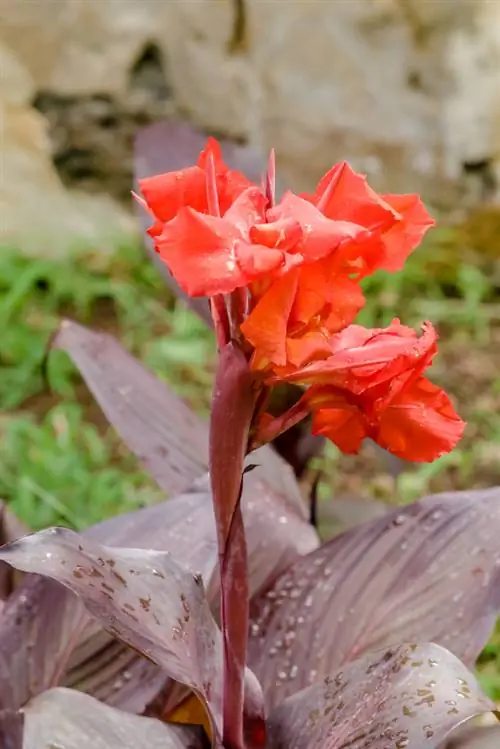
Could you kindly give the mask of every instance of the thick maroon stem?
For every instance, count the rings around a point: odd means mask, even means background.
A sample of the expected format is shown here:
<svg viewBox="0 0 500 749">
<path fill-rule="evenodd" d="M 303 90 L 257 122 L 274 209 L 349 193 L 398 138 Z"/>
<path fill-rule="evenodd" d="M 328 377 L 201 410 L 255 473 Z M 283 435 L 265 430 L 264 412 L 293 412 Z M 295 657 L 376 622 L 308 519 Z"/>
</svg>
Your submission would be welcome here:
<svg viewBox="0 0 500 749">
<path fill-rule="evenodd" d="M 240 505 L 244 461 L 248 445 L 248 439 L 258 393 L 258 389 L 243 352 L 231 341 L 220 352 L 215 384 L 210 427 L 210 472 L 214 512 L 216 521 L 221 581 L 221 621 L 224 643 L 224 677 L 223 738 L 225 749 L 243 749 L 243 718 L 244 684 L 247 645 L 249 592 L 246 544 Z"/>
</svg>

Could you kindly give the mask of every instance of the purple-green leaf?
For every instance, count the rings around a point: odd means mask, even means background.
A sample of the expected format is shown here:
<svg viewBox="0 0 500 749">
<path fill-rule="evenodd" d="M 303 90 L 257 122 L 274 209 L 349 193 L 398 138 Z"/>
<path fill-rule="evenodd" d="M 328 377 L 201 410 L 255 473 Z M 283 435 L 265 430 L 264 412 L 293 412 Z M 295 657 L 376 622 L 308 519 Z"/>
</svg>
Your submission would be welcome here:
<svg viewBox="0 0 500 749">
<path fill-rule="evenodd" d="M 174 494 L 184 489 L 205 470 L 208 464 L 208 450 L 207 427 L 168 387 L 125 350 L 114 337 L 101 333 L 96 333 L 71 321 L 64 320 L 53 341 L 53 346 L 66 351 L 75 363 L 107 418 L 132 452 L 136 455 L 158 484 L 168 494 Z"/>
<path fill-rule="evenodd" d="M 172 390 L 122 347 L 120 343 L 110 335 L 96 332 L 69 320 L 64 320 L 53 341 L 53 346 L 68 353 L 109 421 L 129 448 L 141 461 L 158 485 L 169 495 L 182 491 L 208 468 L 208 425 L 192 412 L 189 408 Z M 252 462 L 262 465 L 261 474 L 274 490 L 286 494 L 305 518 L 307 513 L 296 481 L 290 466 L 267 445 L 252 455 Z"/>
<path fill-rule="evenodd" d="M 41 691 L 60 684 L 84 690 L 105 701 L 133 712 L 141 712 L 165 682 L 165 676 L 158 667 L 142 658 L 99 628 L 85 610 L 80 601 L 55 582 L 44 577 L 28 575 L 7 601 L 0 622 L 0 706 L 16 708 Z M 217 547 L 208 479 L 206 474 L 183 496 L 106 521 L 83 532 L 84 537 L 108 545 L 167 550 L 187 566 L 197 566 L 196 558 L 212 552 Z M 247 535 L 251 591 L 258 592 L 299 557 L 318 546 L 316 532 L 306 523 L 298 500 L 272 490 L 263 478 L 260 467 L 245 477 L 242 507 Z M 216 577 L 210 599 L 217 602 Z M 276 465 L 273 453 L 268 453 L 272 459 L 262 468 Z M 291 475 L 284 471 L 283 477 L 287 482 Z M 275 478 L 278 485 L 280 476 L 276 470 Z"/>
<path fill-rule="evenodd" d="M 81 603 L 54 581 L 36 576 L 27 576 L 5 603 L 0 620 L 0 705 L 4 708 L 16 709 L 25 703 L 34 694 L 58 683 L 67 667 L 68 660 L 89 619 Z"/>
<path fill-rule="evenodd" d="M 198 732 L 191 728 L 164 724 L 154 719 L 135 716 L 105 705 L 90 696 L 67 689 L 59 688 L 45 692 L 31 701 L 23 708 L 25 724 L 25 731 L 23 749 L 203 749 L 203 741 Z"/>
<path fill-rule="evenodd" d="M 140 712 L 163 685 L 165 677 L 157 667 L 141 658 L 98 628 L 79 600 L 49 578 L 28 575 L 6 602 L 0 624 L 0 705 L 17 708 L 39 692 L 62 683 L 80 688 L 121 707 Z M 167 502 L 108 520 L 85 531 L 85 537 L 114 546 L 125 545 L 171 551 L 185 564 L 197 566 L 197 560 L 214 553 L 216 545 L 209 494 L 197 491 Z M 194 543 L 184 544 L 187 533 Z"/>
<path fill-rule="evenodd" d="M 132 711 L 141 711 L 165 682 L 161 671 L 97 628 L 78 601 L 50 580 L 28 576 L 10 597 L 0 624 L 0 705 L 16 708 L 40 691 L 62 683 L 86 690 L 104 700 Z M 96 333 L 74 323 L 65 322 L 54 342 L 69 353 L 110 420 L 129 447 L 143 460 L 157 482 L 168 494 L 189 483 L 205 471 L 208 457 L 208 428 L 173 393 L 109 336 Z M 245 478 L 243 510 L 248 543 L 251 591 L 257 593 L 300 555 L 309 552 L 318 545 L 317 533 L 306 523 L 306 512 L 293 472 L 275 452 L 267 447 L 255 452 L 251 459 L 260 466 Z M 85 532 L 85 536 L 112 546 L 121 545 L 172 551 L 183 563 L 192 564 L 192 556 L 216 542 L 208 481 L 205 473 L 193 490 L 181 498 L 110 520 Z M 187 534 L 193 543 L 185 544 Z"/>
<path fill-rule="evenodd" d="M 489 726 L 487 727 L 478 727 L 466 728 L 463 732 L 459 732 L 457 736 L 452 737 L 443 749 L 498 749 L 500 746 L 500 726 Z"/>
<path fill-rule="evenodd" d="M 487 640 L 500 607 L 500 488 L 481 491 L 432 496 L 347 531 L 295 563 L 267 592 L 256 599 L 251 606 L 251 632 L 249 642 L 249 664 L 261 682 L 269 705 L 279 704 L 285 697 L 327 675 L 369 650 L 396 642 L 415 640 L 436 642 L 446 647 L 471 667 Z"/>
<path fill-rule="evenodd" d="M 0 747 L 3 749 L 26 749 L 23 745 L 23 730 L 24 718 L 22 714 L 18 712 L 10 710 L 0 710 Z"/>
<path fill-rule="evenodd" d="M 0 558 L 19 569 L 28 572 L 39 572 L 60 582 L 77 594 L 91 613 L 108 630 L 164 669 L 168 675 L 194 690 L 205 703 L 213 721 L 215 732 L 220 731 L 222 715 L 222 649 L 220 633 L 211 613 L 205 593 L 202 577 L 209 579 L 216 564 L 216 553 L 204 559 L 202 568 L 191 570 L 177 562 L 170 553 L 132 549 L 119 549 L 102 546 L 66 529 L 53 528 L 28 536 L 1 548 Z"/>
<path fill-rule="evenodd" d="M 473 675 L 453 654 L 438 645 L 428 643 L 403 645 L 370 653 L 310 687 L 291 696 L 271 713 L 269 723 L 269 745 L 274 749 L 436 749 L 454 728 L 474 716 L 492 709 L 492 703 L 482 695 Z"/>
</svg>

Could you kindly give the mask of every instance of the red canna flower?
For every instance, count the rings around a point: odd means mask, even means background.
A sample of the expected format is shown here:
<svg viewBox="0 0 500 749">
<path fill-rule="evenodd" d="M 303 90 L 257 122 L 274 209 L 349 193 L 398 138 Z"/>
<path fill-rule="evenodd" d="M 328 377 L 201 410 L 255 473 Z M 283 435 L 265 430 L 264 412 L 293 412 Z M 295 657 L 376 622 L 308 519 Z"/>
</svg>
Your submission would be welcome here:
<svg viewBox="0 0 500 749">
<path fill-rule="evenodd" d="M 258 369 L 289 364 L 299 367 L 312 360 L 323 357 L 328 349 L 326 342 L 329 336 L 351 323 L 364 304 L 364 297 L 358 281 L 378 269 L 397 270 L 420 241 L 425 233 L 434 223 L 417 195 L 380 197 L 368 186 L 365 178 L 354 173 L 346 163 L 333 167 L 320 182 L 314 195 L 299 197 L 287 192 L 278 205 L 267 212 L 267 231 L 275 233 L 279 226 L 295 217 L 303 227 L 315 227 L 315 232 L 306 234 L 299 244 L 309 261 L 292 277 L 280 280 L 260 298 L 254 311 L 243 324 L 242 331 L 254 348 L 253 366 Z M 358 231 L 347 236 L 333 247 L 327 230 L 322 237 L 320 226 L 327 227 L 332 220 L 358 226 Z M 327 247 L 325 252 L 322 239 Z"/>
<path fill-rule="evenodd" d="M 191 296 L 210 296 L 219 349 L 234 341 L 244 354 L 261 392 L 252 430 L 252 445 L 271 439 L 312 411 L 314 433 L 326 435 L 347 452 L 357 452 L 364 437 L 370 437 L 395 454 L 413 460 L 431 460 L 454 446 L 465 427 L 445 394 L 422 376 L 437 351 L 435 331 L 430 323 L 424 324 L 421 336 L 395 319 L 386 329 L 368 330 L 352 323 L 365 302 L 360 281 L 377 270 L 397 271 L 434 223 L 417 195 L 380 195 L 368 186 L 365 176 L 357 174 L 345 163 L 335 165 L 320 181 L 314 194 L 295 195 L 288 190 L 277 203 L 274 196 L 274 162 L 271 156 L 267 175 L 261 186 L 252 185 L 241 173 L 230 170 L 223 162 L 218 144 L 210 138 L 195 167 L 140 181 L 143 202 L 156 220 L 149 232 L 160 255 L 181 287 Z M 265 413 L 265 390 L 284 380 L 309 388 L 297 405 L 277 418 Z"/>
<path fill-rule="evenodd" d="M 347 164 L 338 164 L 321 180 L 314 195 L 301 197 L 287 191 L 275 206 L 272 192 L 274 166 L 268 179 L 268 189 L 264 192 L 224 164 L 218 144 L 210 139 L 196 166 L 177 172 L 141 180 L 140 185 L 147 206 L 157 221 L 150 230 L 157 250 L 182 288 L 191 296 L 227 294 L 241 288 L 248 290 L 247 318 L 242 322 L 241 331 L 254 350 L 252 365 L 258 371 L 289 364 L 298 367 L 328 354 L 328 338 L 351 323 L 365 302 L 358 280 L 378 268 L 393 270 L 400 266 L 433 222 L 417 196 L 378 196 L 367 184 L 365 178 L 354 173 Z"/>
<path fill-rule="evenodd" d="M 150 230 L 157 251 L 168 266 L 181 287 L 191 296 L 210 296 L 229 293 L 236 289 L 249 286 L 254 280 L 264 278 L 266 284 L 250 289 L 254 303 L 274 281 L 295 267 L 312 263 L 327 256 L 343 244 L 367 232 L 362 227 L 342 220 L 330 220 L 311 204 L 290 193 L 276 209 L 269 208 L 269 200 L 259 188 L 243 184 L 240 179 L 235 179 L 230 172 L 223 172 L 222 190 L 217 172 L 222 166 L 215 164 L 215 184 L 211 186 L 210 161 L 205 159 L 205 172 L 198 166 L 177 174 L 174 181 L 185 181 L 189 190 L 181 190 L 172 197 L 172 180 L 170 174 L 157 178 L 159 183 L 152 192 L 147 180 L 140 183 L 147 205 L 152 213 L 160 218 Z M 210 211 L 208 194 L 211 189 L 215 198 L 213 207 Z"/>
<path fill-rule="evenodd" d="M 465 425 L 455 412 L 446 393 L 422 376 L 437 351 L 435 330 L 430 323 L 424 323 L 422 335 L 418 338 L 415 331 L 400 324 L 399 320 L 394 320 L 386 329 L 370 330 L 354 324 L 331 339 L 331 355 L 323 360 L 312 363 L 301 369 L 276 372 L 271 382 L 278 382 L 282 380 L 311 385 L 297 405 L 272 425 L 267 417 L 263 423 L 266 432 L 281 431 L 280 420 L 287 429 L 298 418 L 302 418 L 309 410 L 313 415 L 313 433 L 327 437 L 346 453 L 357 453 L 364 439 L 369 437 L 386 449 L 401 458 L 415 461 L 431 461 L 453 448 L 462 435 Z"/>
<path fill-rule="evenodd" d="M 345 453 L 358 453 L 364 438 L 370 438 L 397 457 L 410 461 L 421 462 L 431 462 L 452 450 L 463 435 L 465 424 L 456 413 L 446 393 L 421 375 L 417 380 L 410 378 L 394 394 L 391 388 L 386 396 L 378 397 L 377 389 L 366 391 L 361 395 L 330 386 L 313 386 L 307 392 L 306 397 L 313 414 L 313 434 L 325 436 L 333 442 Z"/>
</svg>

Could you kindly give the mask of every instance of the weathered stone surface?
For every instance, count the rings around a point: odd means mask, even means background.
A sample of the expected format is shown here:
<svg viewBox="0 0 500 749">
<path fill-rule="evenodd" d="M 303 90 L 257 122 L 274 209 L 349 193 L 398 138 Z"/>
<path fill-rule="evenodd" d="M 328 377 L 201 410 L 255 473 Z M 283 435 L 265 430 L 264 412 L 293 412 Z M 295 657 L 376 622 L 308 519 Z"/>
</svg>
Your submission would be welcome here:
<svg viewBox="0 0 500 749">
<path fill-rule="evenodd" d="M 476 180 L 479 189 L 475 197 L 499 195 L 500 163 L 500 0 L 295 0 L 289 3 L 279 0 L 50 0 L 41 2 L 0 1 L 0 44 L 3 178 L 0 188 L 1 234 L 24 245 L 30 232 L 52 245 L 63 230 L 86 240 L 131 229 L 125 209 L 95 193 L 99 172 L 94 163 L 111 173 L 115 163 L 122 171 L 119 190 L 102 178 L 100 187 L 122 199 L 129 171 L 132 131 L 142 123 L 177 111 L 203 127 L 243 139 L 263 148 L 276 146 L 282 177 L 294 187 L 308 188 L 333 161 L 346 158 L 369 175 L 376 186 L 386 191 L 419 190 L 434 204 L 451 207 L 461 195 L 464 173 Z M 165 90 L 141 79 L 145 63 L 157 60 Z M 94 115 L 104 100 L 114 112 L 114 117 Z M 77 167 L 63 171 L 70 161 L 76 155 Z M 55 101 L 57 117 L 46 104 Z"/>
<path fill-rule="evenodd" d="M 49 254 L 66 250 L 70 246 L 83 243 L 98 248 L 105 248 L 132 234 L 136 227 L 128 214 L 107 195 L 96 197 L 81 191 L 66 190 L 54 169 L 51 157 L 51 147 L 44 118 L 28 104 L 35 92 L 34 81 L 27 71 L 6 47 L 0 44 L 0 67 L 5 73 L 0 100 L 1 146 L 0 189 L 0 245 L 20 246 L 24 250 Z"/>
</svg>

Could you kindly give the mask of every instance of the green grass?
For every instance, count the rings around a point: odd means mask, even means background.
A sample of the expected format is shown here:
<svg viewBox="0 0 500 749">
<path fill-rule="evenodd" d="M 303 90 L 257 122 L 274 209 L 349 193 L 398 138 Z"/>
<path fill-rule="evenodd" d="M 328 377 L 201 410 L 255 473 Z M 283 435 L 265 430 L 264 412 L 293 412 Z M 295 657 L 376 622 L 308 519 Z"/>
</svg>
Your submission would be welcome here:
<svg viewBox="0 0 500 749">
<path fill-rule="evenodd" d="M 61 352 L 52 352 L 49 357 L 48 384 L 43 376 L 42 366 L 50 336 L 64 315 L 117 335 L 128 348 L 162 376 L 198 411 L 208 412 L 214 347 L 210 334 L 201 323 L 172 298 L 140 248 L 121 248 L 111 256 L 73 255 L 66 260 L 30 260 L 6 248 L 0 254 L 0 424 L 1 451 L 0 495 L 29 527 L 36 529 L 55 523 L 65 523 L 80 529 L 101 519 L 154 501 L 160 494 L 106 426 L 66 355 Z"/>
<path fill-rule="evenodd" d="M 123 344 L 168 382 L 199 412 L 208 413 L 214 358 L 213 336 L 168 293 L 159 275 L 139 248 L 123 247 L 108 255 L 69 253 L 67 259 L 27 259 L 11 248 L 0 251 L 0 495 L 31 529 L 62 523 L 80 529 L 101 519 L 157 500 L 160 493 L 109 429 L 65 354 L 56 351 L 49 356 L 48 384 L 41 371 L 49 339 L 64 315 L 117 335 Z M 359 319 L 365 325 L 380 326 L 397 316 L 411 326 L 429 318 L 437 325 L 442 341 L 432 376 L 449 390 L 469 424 L 464 441 L 453 453 L 430 465 L 410 468 L 394 479 L 368 448 L 357 458 L 343 456 L 331 445 L 321 466 L 324 472 L 322 496 L 358 494 L 406 503 L 429 491 L 500 484 L 500 334 L 499 225 L 492 254 L 483 253 L 475 241 L 478 231 L 439 230 L 409 261 L 400 274 L 378 274 L 366 282 L 368 302 Z M 500 700 L 500 628 L 482 655 L 481 677 L 490 694 Z"/>
</svg>

